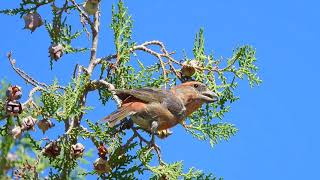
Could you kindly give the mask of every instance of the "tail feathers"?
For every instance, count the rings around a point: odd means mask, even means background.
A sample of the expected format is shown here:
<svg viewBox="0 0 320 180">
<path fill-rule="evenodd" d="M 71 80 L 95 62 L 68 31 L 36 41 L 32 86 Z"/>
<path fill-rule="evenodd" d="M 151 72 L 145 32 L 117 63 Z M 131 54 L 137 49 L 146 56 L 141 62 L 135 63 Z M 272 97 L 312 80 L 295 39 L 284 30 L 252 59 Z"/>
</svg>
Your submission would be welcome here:
<svg viewBox="0 0 320 180">
<path fill-rule="evenodd" d="M 131 110 L 130 110 L 127 108 L 121 108 L 117 110 L 101 120 L 103 122 L 108 122 L 109 127 L 114 127 L 118 122 L 131 115 L 135 114 L 135 112 Z"/>
</svg>

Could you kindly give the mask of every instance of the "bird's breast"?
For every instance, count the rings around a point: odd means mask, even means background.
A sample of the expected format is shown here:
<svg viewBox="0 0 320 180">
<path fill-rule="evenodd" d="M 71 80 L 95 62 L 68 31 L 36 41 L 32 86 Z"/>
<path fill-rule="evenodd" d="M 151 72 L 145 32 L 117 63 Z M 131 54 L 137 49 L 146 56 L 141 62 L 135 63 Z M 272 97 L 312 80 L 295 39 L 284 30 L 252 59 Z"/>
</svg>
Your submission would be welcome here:
<svg viewBox="0 0 320 180">
<path fill-rule="evenodd" d="M 184 105 L 186 106 L 186 116 L 188 116 L 192 114 L 192 113 L 196 111 L 202 106 L 203 102 L 199 100 L 194 100 L 190 101 L 188 104 Z"/>
<path fill-rule="evenodd" d="M 158 130 L 162 130 L 170 128 L 174 126 L 179 123 L 182 119 L 180 119 L 175 116 L 165 107 L 159 103 L 150 103 L 152 104 L 148 104 L 146 109 L 145 110 L 135 114 L 131 116 L 132 120 L 138 125 L 143 128 L 149 130 L 151 129 L 151 125 L 153 121 L 157 121 L 159 123 Z"/>
</svg>

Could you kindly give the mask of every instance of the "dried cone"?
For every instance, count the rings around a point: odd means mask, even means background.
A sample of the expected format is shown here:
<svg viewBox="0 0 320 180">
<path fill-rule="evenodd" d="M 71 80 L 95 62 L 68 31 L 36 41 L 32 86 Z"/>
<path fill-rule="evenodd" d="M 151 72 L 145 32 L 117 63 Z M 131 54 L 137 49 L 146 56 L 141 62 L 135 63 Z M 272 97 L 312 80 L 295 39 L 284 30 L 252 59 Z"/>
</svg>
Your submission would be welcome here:
<svg viewBox="0 0 320 180">
<path fill-rule="evenodd" d="M 162 175 L 160 178 L 160 180 L 167 180 L 169 179 L 165 176 L 167 175 Z"/>
<path fill-rule="evenodd" d="M 41 16 L 36 12 L 31 12 L 33 13 L 29 13 L 23 17 L 23 18 L 25 22 L 25 26 L 24 28 L 26 29 L 30 29 L 32 33 L 33 32 L 37 29 L 36 28 L 40 27 L 43 23 Z"/>
<path fill-rule="evenodd" d="M 98 158 L 94 163 L 94 168 L 97 173 L 100 174 L 111 172 L 112 169 L 111 169 L 110 165 L 109 165 L 107 160 L 103 158 Z"/>
<path fill-rule="evenodd" d="M 44 119 L 40 120 L 38 123 L 37 122 L 38 128 L 42 130 L 43 134 L 50 128 L 54 127 L 54 125 L 50 120 L 46 119 Z"/>
<path fill-rule="evenodd" d="M 82 157 L 83 153 L 85 149 L 84 145 L 80 143 L 78 143 L 76 144 L 71 146 L 71 153 L 72 157 L 77 158 Z"/>
<path fill-rule="evenodd" d="M 62 57 L 63 53 L 63 46 L 60 44 L 54 44 L 50 46 L 49 49 L 49 56 L 56 61 Z"/>
<path fill-rule="evenodd" d="M 6 103 L 6 111 L 8 115 L 12 116 L 16 116 L 22 113 L 22 107 L 21 103 L 15 100 L 11 101 L 12 100 L 8 100 Z"/>
<path fill-rule="evenodd" d="M 37 121 L 38 120 L 30 116 L 29 116 L 25 118 L 23 118 L 22 123 L 23 123 L 22 126 L 22 130 L 26 130 L 27 131 L 32 129 L 33 131 L 34 129 L 34 127 Z"/>
<path fill-rule="evenodd" d="M 98 8 L 100 0 L 86 0 L 86 1 L 83 6 L 85 11 L 90 15 L 94 15 L 98 10 Z"/>
<path fill-rule="evenodd" d="M 10 133 L 13 137 L 15 139 L 19 138 L 21 136 L 22 132 L 22 128 L 19 126 L 15 126 L 10 132 Z"/>
<path fill-rule="evenodd" d="M 17 100 L 21 98 L 22 96 L 22 92 L 21 87 L 17 86 L 12 86 L 8 87 L 8 88 L 6 92 L 7 99 L 11 101 Z"/>
<path fill-rule="evenodd" d="M 181 74 L 185 77 L 191 77 L 196 71 L 196 69 L 199 65 L 197 60 L 190 60 L 192 61 L 187 61 L 182 64 Z"/>
<path fill-rule="evenodd" d="M 44 149 L 44 155 L 48 157 L 55 157 L 60 155 L 61 148 L 58 144 L 57 142 L 52 142 L 47 145 L 46 146 Z"/>
<path fill-rule="evenodd" d="M 22 178 L 24 175 L 23 171 L 21 169 L 17 169 L 13 172 L 13 176 L 17 178 Z"/>
<path fill-rule="evenodd" d="M 108 151 L 106 147 L 101 143 L 99 147 L 98 148 L 98 153 L 99 157 L 104 159 L 105 157 L 106 159 L 106 155 L 108 154 Z"/>
</svg>

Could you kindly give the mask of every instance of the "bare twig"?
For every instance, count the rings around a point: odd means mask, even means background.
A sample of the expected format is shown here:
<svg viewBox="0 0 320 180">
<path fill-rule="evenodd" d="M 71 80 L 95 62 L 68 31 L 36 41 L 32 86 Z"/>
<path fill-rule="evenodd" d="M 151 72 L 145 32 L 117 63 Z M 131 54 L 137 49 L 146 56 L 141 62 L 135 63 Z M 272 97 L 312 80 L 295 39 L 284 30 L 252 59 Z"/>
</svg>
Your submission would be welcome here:
<svg viewBox="0 0 320 180">
<path fill-rule="evenodd" d="M 127 140 L 126 145 L 125 143 L 122 147 L 123 149 L 127 149 L 127 148 L 131 143 L 137 136 L 137 134 L 134 134 Z"/>
<path fill-rule="evenodd" d="M 164 162 L 161 157 L 161 151 L 159 146 L 153 142 L 148 141 L 144 138 L 138 133 L 138 129 L 137 127 L 133 127 L 131 128 L 136 138 L 137 137 L 138 137 L 140 141 L 140 146 L 142 146 L 142 142 L 146 143 L 150 148 L 148 149 L 154 149 L 156 153 L 158 158 L 159 164 L 162 164 L 160 165 L 164 164 Z"/>
<path fill-rule="evenodd" d="M 75 78 L 75 76 L 76 72 L 79 67 L 79 64 L 77 63 L 74 68 L 73 74 L 73 78 Z"/>
<path fill-rule="evenodd" d="M 91 74 L 95 66 L 96 60 L 96 55 L 98 44 L 99 31 L 100 23 L 100 6 L 99 4 L 98 11 L 95 13 L 94 18 L 94 23 L 91 27 L 92 33 L 92 43 L 91 52 L 90 61 L 89 65 L 87 69 L 88 69 L 88 73 Z"/>
<path fill-rule="evenodd" d="M 96 59 L 92 64 L 93 67 L 91 68 L 95 68 L 95 66 L 102 63 L 103 62 L 107 61 L 111 61 L 112 59 L 116 59 L 117 57 L 117 55 L 116 54 L 112 54 L 105 57 L 101 58 L 96 58 Z"/>
<path fill-rule="evenodd" d="M 75 0 L 71 0 L 71 1 L 76 8 L 79 12 L 82 17 L 84 17 L 89 24 L 90 26 L 94 26 L 92 21 L 91 20 L 89 15 L 80 7 L 78 3 L 75 2 Z"/>
<path fill-rule="evenodd" d="M 154 56 L 159 60 L 162 70 L 164 79 L 166 80 L 167 78 L 167 74 L 164 61 L 162 59 L 162 54 L 156 52 L 146 47 L 148 45 L 152 44 L 152 42 L 147 42 L 140 45 L 136 46 L 133 47 L 132 51 L 139 50 L 145 51 L 146 52 Z"/>
<path fill-rule="evenodd" d="M 9 52 L 7 55 L 7 57 L 12 67 L 17 74 L 28 83 L 34 86 L 35 87 L 42 87 L 44 89 L 48 88 L 49 86 L 42 82 L 39 82 L 37 81 L 29 75 L 22 70 L 16 67 L 16 60 L 12 58 L 12 52 Z M 65 90 L 65 87 L 61 86 L 57 85 L 59 86 L 54 86 L 59 89 Z"/>
<path fill-rule="evenodd" d="M 178 62 L 173 58 L 170 56 L 174 53 L 169 53 L 166 49 L 163 43 L 159 41 L 155 40 L 152 41 L 149 41 L 145 42 L 140 45 L 134 46 L 132 49 L 132 51 L 139 50 L 141 50 L 154 56 L 159 60 L 163 72 L 163 76 L 166 80 L 167 75 L 167 71 L 165 67 L 165 63 L 162 58 L 163 57 L 167 59 L 168 59 L 167 65 L 168 64 L 171 71 L 180 79 L 181 79 L 181 76 L 178 72 L 174 67 L 172 63 L 173 62 Z M 150 45 L 155 45 L 160 47 L 160 49 L 161 53 L 156 52 L 148 47 L 148 46 L 152 46 Z"/>
<path fill-rule="evenodd" d="M 88 75 L 88 70 L 84 67 L 82 65 L 76 64 L 74 68 L 73 75 L 73 79 L 74 77 L 75 79 L 76 75 L 78 69 L 78 73 L 77 76 L 79 77 L 82 73 L 83 72 Z"/>
<path fill-rule="evenodd" d="M 239 59 L 239 58 L 241 54 L 242 53 L 237 53 L 236 55 L 231 58 L 229 62 L 231 62 L 224 68 L 220 70 L 223 71 L 228 70 L 231 66 L 235 64 L 236 60 Z"/>
<path fill-rule="evenodd" d="M 181 75 L 177 69 L 175 68 L 174 64 L 181 66 L 183 66 L 184 65 L 180 62 L 174 59 L 171 55 L 175 53 L 176 52 L 173 52 L 169 53 L 166 49 L 164 44 L 161 41 L 155 40 L 151 41 L 147 41 L 139 45 L 135 46 L 131 49 L 131 52 L 133 52 L 137 50 L 141 50 L 154 56 L 158 59 L 163 70 L 163 76 L 166 77 L 165 74 L 166 76 L 165 64 L 168 64 L 169 66 L 170 71 L 174 73 L 174 75 L 180 79 L 181 81 Z M 220 69 L 216 66 L 208 68 L 200 67 L 194 67 L 198 70 L 203 71 L 208 71 L 219 72 L 225 70 L 226 68 L 222 69 Z M 159 46 L 160 48 L 161 53 L 155 51 L 150 48 L 149 46 Z M 235 59 L 239 58 L 237 57 L 233 57 L 231 61 L 232 63 L 230 64 L 234 64 L 234 58 Z M 164 62 L 162 58 L 160 57 L 162 57 L 168 60 L 167 62 Z M 230 66 L 230 65 L 227 67 L 228 69 Z"/>
<path fill-rule="evenodd" d="M 119 98 L 116 94 L 114 85 L 105 81 L 106 80 L 94 80 L 91 82 L 90 89 L 88 90 L 92 91 L 97 89 L 101 89 L 103 87 L 107 88 L 107 90 L 111 92 L 112 96 L 112 97 L 116 102 L 118 107 L 122 106 L 121 105 L 121 99 L 119 99 Z"/>
<path fill-rule="evenodd" d="M 23 110 L 29 103 L 33 103 L 31 104 L 36 107 L 36 105 L 34 101 L 33 102 L 33 97 L 34 93 L 38 92 L 36 91 L 41 91 L 44 89 L 41 87 L 37 86 L 33 88 L 29 93 L 28 100 L 24 103 L 22 105 Z"/>
<path fill-rule="evenodd" d="M 144 138 L 138 133 L 138 128 L 137 127 L 133 127 L 131 128 L 134 134 L 138 137 L 141 142 L 143 142 L 147 144 L 149 144 L 149 141 L 148 141 Z"/>
<path fill-rule="evenodd" d="M 12 67 L 17 74 L 21 77 L 28 83 L 36 87 L 36 86 L 49 87 L 46 84 L 39 82 L 35 80 L 30 76 L 23 71 L 16 67 L 16 60 L 12 58 L 12 52 L 9 52 L 7 55 L 7 57 L 9 61 L 10 62 Z"/>
</svg>

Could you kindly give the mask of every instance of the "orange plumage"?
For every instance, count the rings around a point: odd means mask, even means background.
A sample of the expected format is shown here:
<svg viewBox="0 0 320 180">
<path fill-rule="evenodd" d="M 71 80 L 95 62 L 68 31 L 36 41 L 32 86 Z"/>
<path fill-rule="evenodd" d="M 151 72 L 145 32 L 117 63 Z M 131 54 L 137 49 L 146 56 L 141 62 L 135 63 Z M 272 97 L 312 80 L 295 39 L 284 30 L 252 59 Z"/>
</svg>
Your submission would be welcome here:
<svg viewBox="0 0 320 180">
<path fill-rule="evenodd" d="M 134 123 L 147 130 L 152 132 L 164 130 L 175 126 L 201 107 L 203 103 L 210 103 L 217 100 L 217 95 L 211 91 L 203 84 L 199 82 L 194 81 L 188 82 L 173 87 L 169 90 L 149 88 L 126 90 L 116 90 L 116 94 L 122 101 L 121 107 L 111 114 L 103 119 L 108 122 L 109 126 L 113 126 L 118 122 L 127 117 L 131 117 Z"/>
</svg>

